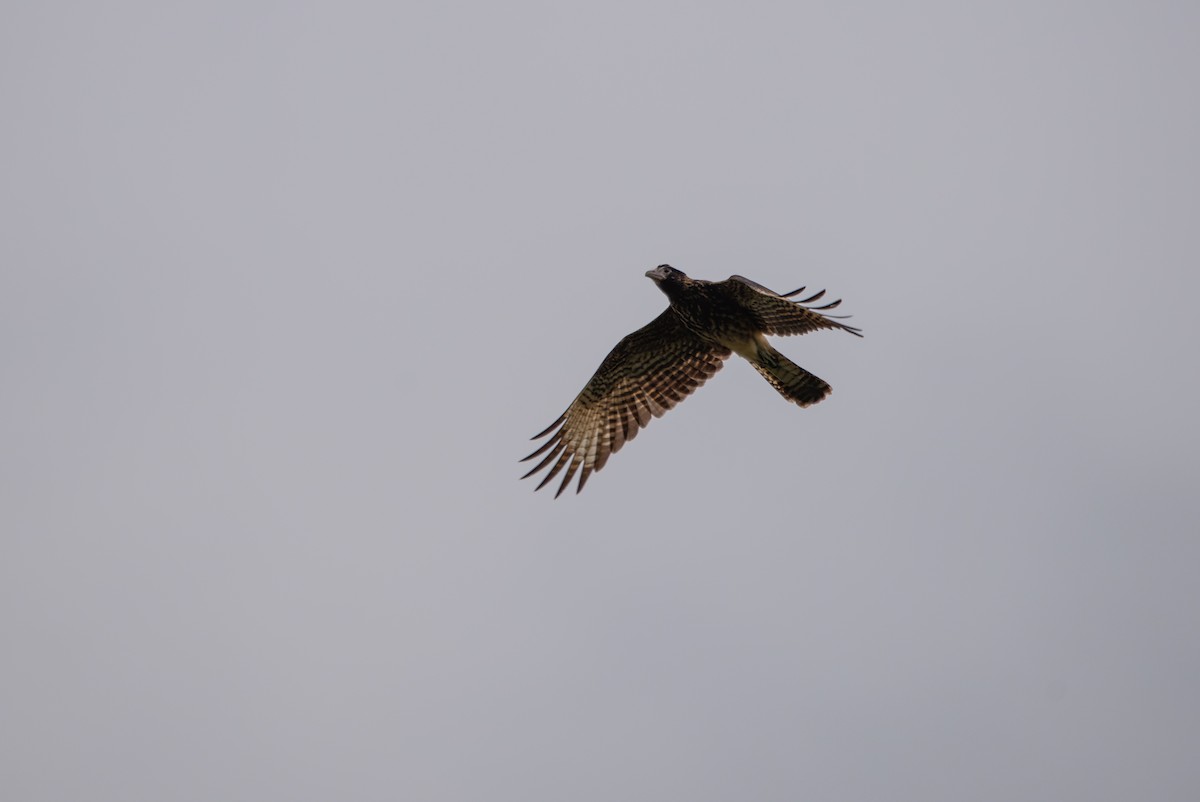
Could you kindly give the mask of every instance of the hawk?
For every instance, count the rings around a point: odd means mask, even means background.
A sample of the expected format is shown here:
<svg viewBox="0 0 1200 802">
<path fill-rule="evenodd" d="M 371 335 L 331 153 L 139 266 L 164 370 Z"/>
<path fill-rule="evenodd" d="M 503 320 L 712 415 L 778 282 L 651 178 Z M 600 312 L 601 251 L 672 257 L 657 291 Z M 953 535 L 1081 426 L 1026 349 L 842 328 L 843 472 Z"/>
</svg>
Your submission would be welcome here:
<svg viewBox="0 0 1200 802">
<path fill-rule="evenodd" d="M 797 335 L 821 329 L 840 329 L 861 338 L 861 330 L 822 313 L 838 306 L 841 300 L 814 307 L 808 305 L 824 297 L 824 290 L 798 301 L 788 300 L 806 289 L 779 294 L 737 274 L 721 282 L 694 279 L 665 263 L 645 273 L 669 299 L 671 305 L 652 322 L 622 339 L 605 359 L 579 395 L 555 422 L 531 439 L 550 438 L 522 462 L 546 455 L 523 479 L 551 466 L 536 489 L 541 489 L 566 467 L 566 473 L 554 497 L 559 497 L 579 471 L 578 494 L 594 471 L 602 469 L 610 457 L 654 418 L 661 416 L 713 376 L 732 352 L 744 358 L 787 400 L 805 408 L 824 399 L 831 392 L 831 385 L 787 359 L 768 342 L 764 335 Z"/>
</svg>

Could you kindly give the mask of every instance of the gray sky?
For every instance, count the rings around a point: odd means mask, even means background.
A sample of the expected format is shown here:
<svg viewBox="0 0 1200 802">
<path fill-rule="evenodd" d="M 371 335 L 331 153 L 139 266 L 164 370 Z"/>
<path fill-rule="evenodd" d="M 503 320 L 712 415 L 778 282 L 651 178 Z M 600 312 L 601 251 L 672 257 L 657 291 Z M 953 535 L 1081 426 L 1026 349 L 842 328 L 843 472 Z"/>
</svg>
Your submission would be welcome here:
<svg viewBox="0 0 1200 802">
<path fill-rule="evenodd" d="M 1197 266 L 1200 261 L 1200 8 L 1191 3 L 466 3 L 48 3 L 8 3 L 0 14 L 0 439 L 0 798 L 16 800 L 1023 800 L 1186 800 L 1200 795 L 1200 593 Z M 618 338 L 649 321 L 666 303 L 643 272 L 663 261 L 710 280 L 738 272 L 783 292 L 805 283 L 840 297 L 867 339 L 827 331 L 775 345 L 835 386 L 831 398 L 808 411 L 788 404 L 739 360 L 611 460 L 582 495 L 557 500 L 517 480 L 528 439 L 562 412 Z"/>
</svg>

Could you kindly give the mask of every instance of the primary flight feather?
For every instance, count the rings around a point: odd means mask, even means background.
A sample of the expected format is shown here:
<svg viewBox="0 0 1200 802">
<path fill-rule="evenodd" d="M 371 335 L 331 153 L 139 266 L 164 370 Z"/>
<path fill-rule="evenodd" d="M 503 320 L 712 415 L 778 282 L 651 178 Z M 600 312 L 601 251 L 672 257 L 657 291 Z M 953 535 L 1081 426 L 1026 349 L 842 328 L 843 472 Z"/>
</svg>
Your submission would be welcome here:
<svg viewBox="0 0 1200 802">
<path fill-rule="evenodd" d="M 829 384 L 787 359 L 768 343 L 764 335 L 797 335 L 821 329 L 839 329 L 861 337 L 861 331 L 822 313 L 838 307 L 840 300 L 818 306 L 808 306 L 824 296 L 824 290 L 799 301 L 789 300 L 805 288 L 781 295 L 738 275 L 717 283 L 694 279 L 665 263 L 646 273 L 668 297 L 671 305 L 652 322 L 622 339 L 608 355 L 586 386 L 562 415 L 533 439 L 549 438 L 522 462 L 545 456 L 523 479 L 550 467 L 536 489 L 541 489 L 565 468 L 566 472 L 555 496 L 561 495 L 578 471 L 578 493 L 592 474 L 654 417 L 661 416 L 717 372 L 732 352 L 746 359 L 784 398 L 805 408 L 824 399 L 831 389 Z"/>
</svg>

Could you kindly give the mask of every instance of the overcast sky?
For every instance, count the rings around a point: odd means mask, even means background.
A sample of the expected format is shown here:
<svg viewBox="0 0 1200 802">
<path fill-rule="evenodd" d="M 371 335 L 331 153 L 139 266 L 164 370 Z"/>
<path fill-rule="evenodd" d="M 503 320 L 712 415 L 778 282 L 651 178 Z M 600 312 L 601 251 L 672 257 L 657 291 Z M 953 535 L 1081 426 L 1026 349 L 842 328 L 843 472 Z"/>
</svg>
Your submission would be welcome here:
<svg viewBox="0 0 1200 802">
<path fill-rule="evenodd" d="M 1200 5 L 1185 2 L 809 3 L 7 2 L 0 27 L 0 798 L 91 801 L 516 800 L 1188 800 L 1200 797 L 1200 370 L 1200 91 Z M 786 403 L 740 359 L 614 457 L 579 496 L 535 493 L 517 461 L 576 394 L 611 347 L 667 303 L 643 272 L 663 261 L 708 280 L 739 273 L 775 289 L 828 288 L 866 338 L 826 331 L 774 344 L 835 387 L 829 399 L 807 411 Z"/>
</svg>

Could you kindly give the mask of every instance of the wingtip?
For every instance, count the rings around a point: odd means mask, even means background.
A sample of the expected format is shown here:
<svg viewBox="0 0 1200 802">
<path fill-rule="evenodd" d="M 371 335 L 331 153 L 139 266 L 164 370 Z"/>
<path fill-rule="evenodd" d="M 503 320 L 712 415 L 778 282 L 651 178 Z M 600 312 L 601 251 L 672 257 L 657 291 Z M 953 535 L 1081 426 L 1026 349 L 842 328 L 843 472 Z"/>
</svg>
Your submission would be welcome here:
<svg viewBox="0 0 1200 802">
<path fill-rule="evenodd" d="M 549 434 L 558 426 L 562 423 L 567 413 L 562 414 L 552 424 L 538 434 L 536 434 L 530 438 L 531 441 L 539 439 Z"/>
</svg>

